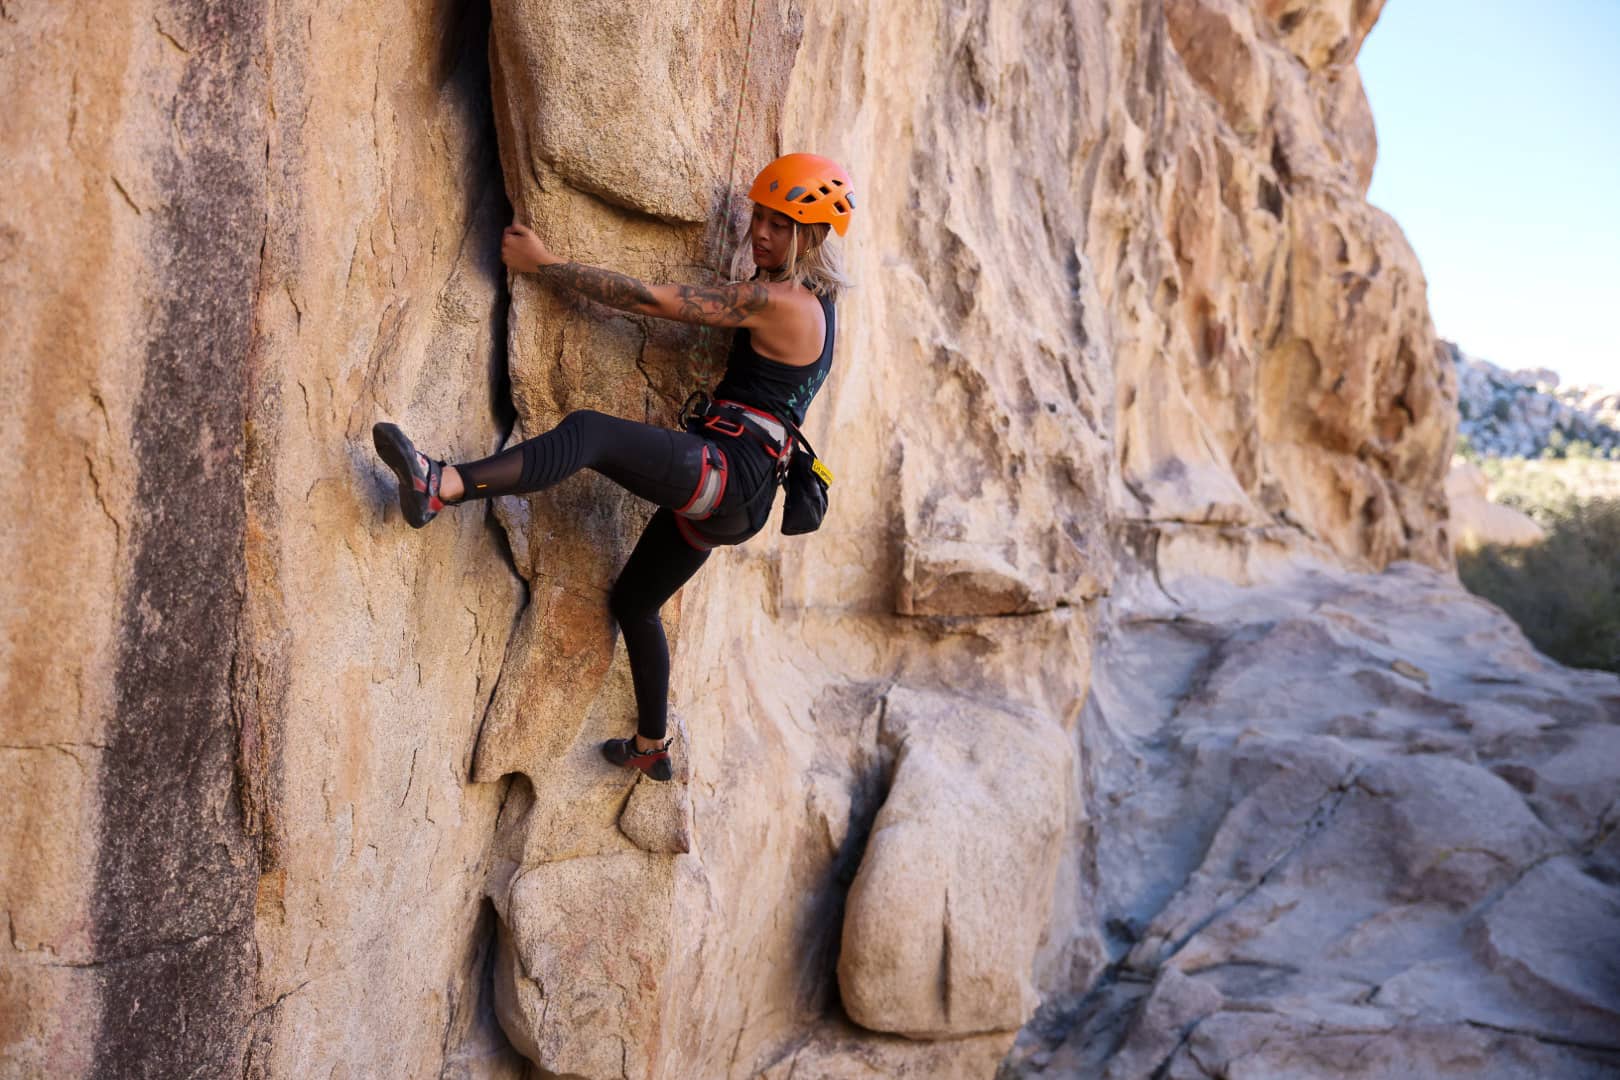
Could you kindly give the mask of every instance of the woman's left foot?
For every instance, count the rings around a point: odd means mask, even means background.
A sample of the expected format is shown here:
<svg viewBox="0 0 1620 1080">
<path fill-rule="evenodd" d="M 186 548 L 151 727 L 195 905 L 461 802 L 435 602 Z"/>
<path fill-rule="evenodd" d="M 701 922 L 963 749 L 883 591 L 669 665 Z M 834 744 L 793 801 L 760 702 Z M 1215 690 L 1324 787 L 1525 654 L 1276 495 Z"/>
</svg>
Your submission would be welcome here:
<svg viewBox="0 0 1620 1080">
<path fill-rule="evenodd" d="M 412 527 L 420 529 L 433 519 L 446 504 L 440 496 L 442 465 L 418 451 L 398 426 L 390 423 L 376 423 L 373 428 L 374 445 L 378 454 L 397 476 L 399 484 L 399 501 L 403 515 Z"/>
<path fill-rule="evenodd" d="M 638 750 L 634 737 L 625 739 L 610 739 L 602 744 L 602 753 L 607 760 L 617 766 L 637 768 L 655 781 L 668 781 L 672 779 L 673 771 L 668 752 L 671 740 L 649 750 Z"/>
</svg>

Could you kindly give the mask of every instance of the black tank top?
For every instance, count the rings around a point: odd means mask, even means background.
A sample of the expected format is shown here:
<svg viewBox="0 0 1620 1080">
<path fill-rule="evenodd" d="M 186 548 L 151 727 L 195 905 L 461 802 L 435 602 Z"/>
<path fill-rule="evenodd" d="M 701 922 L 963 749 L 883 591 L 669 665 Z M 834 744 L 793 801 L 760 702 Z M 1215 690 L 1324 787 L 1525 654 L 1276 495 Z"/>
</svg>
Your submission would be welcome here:
<svg viewBox="0 0 1620 1080">
<path fill-rule="evenodd" d="M 714 392 L 714 397 L 742 403 L 802 425 L 808 405 L 822 385 L 830 369 L 834 347 L 835 325 L 834 305 L 828 297 L 817 295 L 825 315 L 825 335 L 823 348 L 815 363 L 801 366 L 790 365 L 759 355 L 752 347 L 750 330 L 740 327 L 735 335 L 724 376 Z"/>
</svg>

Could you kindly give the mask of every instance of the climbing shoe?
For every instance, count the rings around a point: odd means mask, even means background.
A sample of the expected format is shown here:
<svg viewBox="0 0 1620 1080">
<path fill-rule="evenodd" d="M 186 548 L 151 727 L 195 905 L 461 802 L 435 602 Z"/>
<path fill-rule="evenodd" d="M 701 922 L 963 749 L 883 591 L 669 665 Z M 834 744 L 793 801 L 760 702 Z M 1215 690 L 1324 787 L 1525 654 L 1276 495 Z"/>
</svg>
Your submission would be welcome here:
<svg viewBox="0 0 1620 1080">
<path fill-rule="evenodd" d="M 439 495 L 443 465 L 418 451 L 397 425 L 389 423 L 376 423 L 373 428 L 374 445 L 378 454 L 397 476 L 399 484 L 399 503 L 405 519 L 414 528 L 423 528 L 446 505 Z"/>
<path fill-rule="evenodd" d="M 672 740 L 667 741 L 655 749 L 644 751 L 637 751 L 634 738 L 608 740 L 602 744 L 602 753 L 607 760 L 616 766 L 637 768 L 652 779 L 658 781 L 672 780 L 673 772 L 668 750 Z"/>
</svg>

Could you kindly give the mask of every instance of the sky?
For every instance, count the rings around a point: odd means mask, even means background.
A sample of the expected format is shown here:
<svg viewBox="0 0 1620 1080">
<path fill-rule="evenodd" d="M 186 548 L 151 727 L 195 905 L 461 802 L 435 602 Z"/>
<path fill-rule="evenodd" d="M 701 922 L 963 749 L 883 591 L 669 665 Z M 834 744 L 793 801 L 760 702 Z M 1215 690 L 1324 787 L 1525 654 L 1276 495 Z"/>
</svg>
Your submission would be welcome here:
<svg viewBox="0 0 1620 1080">
<path fill-rule="evenodd" d="M 1620 0 L 1388 0 L 1357 61 L 1378 128 L 1378 158 L 1368 199 L 1397 219 L 1422 264 L 1436 331 L 1471 355 L 1509 369 L 1551 368 L 1568 384 L 1620 385 Z"/>
</svg>

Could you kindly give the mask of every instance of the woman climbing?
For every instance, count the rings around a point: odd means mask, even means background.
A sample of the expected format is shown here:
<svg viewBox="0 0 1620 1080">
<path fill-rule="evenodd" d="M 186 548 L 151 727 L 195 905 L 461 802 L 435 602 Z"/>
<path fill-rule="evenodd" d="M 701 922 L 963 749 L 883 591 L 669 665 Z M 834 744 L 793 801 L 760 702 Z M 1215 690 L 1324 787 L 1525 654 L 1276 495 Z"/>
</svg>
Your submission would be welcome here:
<svg viewBox="0 0 1620 1080">
<path fill-rule="evenodd" d="M 828 229 L 845 235 L 854 205 L 850 178 L 834 161 L 810 154 L 791 154 L 775 160 L 760 173 L 748 194 L 754 205 L 748 231 L 757 270 L 752 280 L 715 287 L 644 283 L 629 276 L 559 258 L 530 229 L 514 223 L 503 234 L 504 264 L 626 312 L 737 330 L 724 375 L 711 400 L 696 394 L 682 414 L 685 433 L 583 410 L 570 413 L 552 430 L 485 459 L 453 465 L 426 457 L 394 424 L 377 423 L 373 430 L 375 449 L 399 478 L 399 504 L 408 523 L 421 529 L 442 509 L 470 499 L 539 492 L 588 467 L 658 506 L 610 593 L 609 607 L 624 636 L 639 714 L 635 736 L 604 742 L 602 752 L 613 764 L 637 769 L 659 781 L 673 776 L 666 735 L 669 653 L 658 610 L 702 566 L 714 546 L 742 543 L 763 527 L 794 442 L 792 433 L 829 371 L 834 345 L 836 300 L 847 283 Z"/>
</svg>

